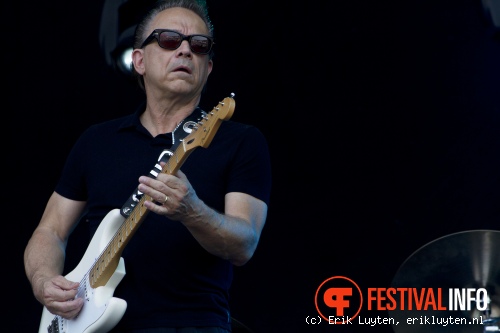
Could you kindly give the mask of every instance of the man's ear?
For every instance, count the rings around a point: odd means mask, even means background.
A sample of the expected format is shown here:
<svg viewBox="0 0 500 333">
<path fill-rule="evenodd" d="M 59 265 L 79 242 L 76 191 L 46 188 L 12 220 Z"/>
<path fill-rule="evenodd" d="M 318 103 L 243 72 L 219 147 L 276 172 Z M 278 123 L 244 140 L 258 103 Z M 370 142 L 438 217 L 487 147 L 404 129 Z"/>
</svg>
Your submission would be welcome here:
<svg viewBox="0 0 500 333">
<path fill-rule="evenodd" d="M 208 75 L 210 74 L 213 69 L 213 60 L 211 59 L 209 59 L 208 66 Z"/>
<path fill-rule="evenodd" d="M 145 74 L 144 73 L 144 61 L 143 63 L 144 55 L 144 50 L 142 49 L 134 49 L 132 53 L 132 63 L 136 72 L 141 75 Z"/>
</svg>

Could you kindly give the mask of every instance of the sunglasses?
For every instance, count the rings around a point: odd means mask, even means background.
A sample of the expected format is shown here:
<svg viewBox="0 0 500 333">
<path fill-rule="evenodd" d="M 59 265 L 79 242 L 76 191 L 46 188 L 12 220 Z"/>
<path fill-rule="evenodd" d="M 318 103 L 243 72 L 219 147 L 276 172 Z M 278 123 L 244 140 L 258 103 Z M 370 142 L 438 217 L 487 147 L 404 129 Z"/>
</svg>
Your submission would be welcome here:
<svg viewBox="0 0 500 333">
<path fill-rule="evenodd" d="M 206 54 L 210 53 L 213 45 L 215 44 L 212 37 L 205 35 L 199 34 L 195 34 L 186 36 L 176 31 L 165 29 L 155 29 L 145 40 L 142 44 L 140 48 L 144 48 L 148 44 L 155 38 L 160 47 L 165 49 L 172 50 L 176 50 L 181 44 L 185 40 L 187 40 L 190 48 L 193 53 L 200 54 Z"/>
</svg>

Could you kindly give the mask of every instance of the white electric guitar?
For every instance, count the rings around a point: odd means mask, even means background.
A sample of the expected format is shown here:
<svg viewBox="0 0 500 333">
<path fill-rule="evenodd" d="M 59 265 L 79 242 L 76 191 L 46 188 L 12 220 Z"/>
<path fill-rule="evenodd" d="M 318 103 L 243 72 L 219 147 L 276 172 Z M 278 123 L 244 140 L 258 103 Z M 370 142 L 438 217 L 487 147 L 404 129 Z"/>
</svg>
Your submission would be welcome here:
<svg viewBox="0 0 500 333">
<path fill-rule="evenodd" d="M 124 259 L 120 255 L 146 216 L 148 212 L 144 205 L 145 200 L 153 201 L 150 196 L 144 195 L 126 219 L 120 213 L 120 209 L 115 209 L 109 212 L 101 222 L 90 242 L 82 259 L 74 270 L 66 275 L 67 280 L 80 281 L 80 286 L 76 297 L 85 299 L 85 303 L 81 311 L 76 318 L 68 320 L 51 313 L 44 307 L 39 328 L 39 333 L 105 333 L 112 329 L 122 318 L 128 305 L 125 300 L 113 297 L 115 289 L 125 275 Z M 161 172 L 168 174 L 176 173 L 192 151 L 197 147 L 208 147 L 222 122 L 231 118 L 235 107 L 235 102 L 232 96 L 224 99 L 193 128 L 192 132 L 186 136 L 169 159 Z"/>
</svg>

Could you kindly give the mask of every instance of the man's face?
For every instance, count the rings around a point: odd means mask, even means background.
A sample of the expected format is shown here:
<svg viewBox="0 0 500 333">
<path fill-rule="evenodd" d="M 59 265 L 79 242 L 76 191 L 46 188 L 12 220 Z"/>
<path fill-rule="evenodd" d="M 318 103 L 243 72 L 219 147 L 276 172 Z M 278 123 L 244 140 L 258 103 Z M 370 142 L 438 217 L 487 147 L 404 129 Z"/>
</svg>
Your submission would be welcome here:
<svg viewBox="0 0 500 333">
<path fill-rule="evenodd" d="M 182 41 L 181 45 L 176 50 L 168 50 L 160 47 L 155 39 L 141 49 L 133 52 L 142 52 L 138 62 L 139 68 L 138 72 L 143 75 L 147 93 L 155 95 L 168 97 L 169 94 L 195 96 L 200 94 L 212 69 L 213 64 L 208 55 L 204 55 L 193 53 L 187 40 Z M 155 29 L 170 29 L 181 33 L 185 35 L 200 34 L 208 35 L 209 33 L 205 24 L 199 16 L 192 11 L 182 8 L 170 8 L 159 13 L 151 22 L 148 33 L 151 33 Z"/>
</svg>

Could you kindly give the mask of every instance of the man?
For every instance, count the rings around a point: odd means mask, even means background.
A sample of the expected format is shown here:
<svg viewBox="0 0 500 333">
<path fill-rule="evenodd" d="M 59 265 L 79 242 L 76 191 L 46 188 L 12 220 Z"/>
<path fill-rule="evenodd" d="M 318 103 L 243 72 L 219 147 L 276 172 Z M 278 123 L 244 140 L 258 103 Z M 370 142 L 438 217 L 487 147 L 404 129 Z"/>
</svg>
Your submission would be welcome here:
<svg viewBox="0 0 500 333">
<path fill-rule="evenodd" d="M 44 306 L 45 315 L 67 319 L 70 324 L 86 316 L 83 309 L 91 307 L 82 294 L 82 281 L 72 281 L 63 276 L 66 243 L 72 231 L 80 220 L 88 221 L 92 237 L 110 211 L 125 207 L 137 194 L 151 197 L 143 203 L 149 213 L 122 252 L 126 273 L 114 290 L 113 297 L 125 300 L 127 309 L 112 332 L 224 332 L 232 330 L 228 291 L 231 283 L 233 265 L 243 265 L 251 258 L 256 248 L 266 219 L 271 187 L 270 162 L 267 144 L 262 134 L 254 127 L 230 121 L 223 121 L 209 147 L 195 149 L 175 174 L 153 172 L 155 166 L 177 144 L 183 129 L 193 116 L 201 112 L 198 106 L 205 85 L 213 67 L 213 29 L 205 8 L 193 0 L 169 0 L 158 3 L 137 27 L 133 55 L 133 67 L 145 92 L 146 102 L 133 114 L 90 127 L 78 140 L 69 155 L 60 179 L 48 202 L 42 217 L 26 247 L 24 259 L 26 272 L 35 296 Z"/>
</svg>

